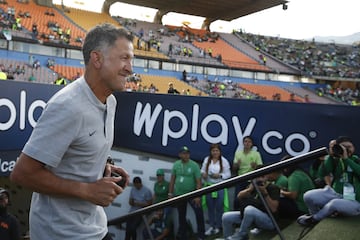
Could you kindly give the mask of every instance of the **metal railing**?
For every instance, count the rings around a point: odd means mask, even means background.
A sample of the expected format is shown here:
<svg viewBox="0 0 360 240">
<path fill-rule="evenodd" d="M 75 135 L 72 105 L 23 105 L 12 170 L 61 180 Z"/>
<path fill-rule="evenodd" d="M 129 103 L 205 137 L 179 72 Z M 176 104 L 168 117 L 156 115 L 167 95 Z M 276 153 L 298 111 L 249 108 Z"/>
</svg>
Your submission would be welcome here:
<svg viewBox="0 0 360 240">
<path fill-rule="evenodd" d="M 109 226 L 113 225 L 117 225 L 123 222 L 132 217 L 139 215 L 143 215 L 151 212 L 158 209 L 173 205 L 179 202 L 204 195 L 218 190 L 232 186 L 239 182 L 244 182 L 275 171 L 281 169 L 306 161 L 316 159 L 327 154 L 327 150 L 325 146 L 321 148 L 317 149 L 301 155 L 295 156 L 289 159 L 271 164 L 260 169 L 238 176 L 225 180 L 219 183 L 215 184 L 193 191 L 161 202 L 139 209 L 128 214 L 120 217 L 109 220 L 108 223 Z"/>
</svg>

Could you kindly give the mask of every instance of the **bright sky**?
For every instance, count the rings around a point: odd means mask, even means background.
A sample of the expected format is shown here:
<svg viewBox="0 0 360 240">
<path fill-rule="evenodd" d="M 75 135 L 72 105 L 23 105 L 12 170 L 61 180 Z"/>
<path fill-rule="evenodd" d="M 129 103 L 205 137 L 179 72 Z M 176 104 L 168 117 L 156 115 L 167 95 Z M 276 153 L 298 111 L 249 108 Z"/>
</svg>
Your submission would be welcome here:
<svg viewBox="0 0 360 240">
<path fill-rule="evenodd" d="M 214 22 L 211 26 L 211 31 L 231 32 L 232 29 L 241 29 L 247 32 L 270 36 L 279 36 L 284 38 L 303 39 L 309 39 L 315 36 L 345 36 L 360 32 L 360 27 L 358 13 L 360 6 L 360 0 L 289 0 L 288 9 L 285 11 L 279 6 L 240 18 L 231 22 L 219 21 Z M 146 21 L 152 21 L 157 10 L 140 7 L 134 7 L 130 5 L 117 2 L 112 5 L 109 14 L 129 18 L 135 18 Z M 196 28 L 200 28 L 204 18 L 191 16 L 169 13 L 163 17 L 163 24 L 174 25 L 180 25 L 184 21 L 191 22 L 190 27 Z M 64 5 L 79 8 L 86 10 L 100 12 L 103 0 L 63 0 Z M 53 0 L 53 3 L 60 4 L 62 0 Z"/>
</svg>

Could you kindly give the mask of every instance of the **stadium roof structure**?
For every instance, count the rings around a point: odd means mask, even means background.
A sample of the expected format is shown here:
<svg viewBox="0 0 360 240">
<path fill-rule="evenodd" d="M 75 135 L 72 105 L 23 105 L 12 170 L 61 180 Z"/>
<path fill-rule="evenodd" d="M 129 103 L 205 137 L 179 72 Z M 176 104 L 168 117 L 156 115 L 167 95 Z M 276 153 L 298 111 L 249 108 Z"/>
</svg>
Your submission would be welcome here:
<svg viewBox="0 0 360 240">
<path fill-rule="evenodd" d="M 158 9 L 163 15 L 169 12 L 172 12 L 186 14 L 204 17 L 210 22 L 220 20 L 230 21 L 240 17 L 244 16 L 266 9 L 280 5 L 286 6 L 287 0 L 164 0 L 105 0 L 103 7 L 103 12 L 109 12 L 109 9 L 112 4 L 118 2 L 141 6 Z"/>
</svg>

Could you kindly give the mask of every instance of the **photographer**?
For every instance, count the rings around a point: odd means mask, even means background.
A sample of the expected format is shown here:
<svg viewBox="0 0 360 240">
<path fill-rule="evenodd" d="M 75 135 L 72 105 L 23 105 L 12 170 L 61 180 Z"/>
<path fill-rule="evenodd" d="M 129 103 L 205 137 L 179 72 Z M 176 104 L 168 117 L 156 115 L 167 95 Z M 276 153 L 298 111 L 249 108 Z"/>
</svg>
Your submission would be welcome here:
<svg viewBox="0 0 360 240">
<path fill-rule="evenodd" d="M 324 165 L 325 171 L 328 176 L 326 179 L 328 184 L 322 189 L 317 189 L 306 192 L 304 196 L 304 201 L 309 209 L 310 215 L 304 215 L 298 218 L 298 223 L 306 226 L 315 224 L 328 216 L 338 216 L 336 215 L 353 216 L 360 215 L 360 165 L 358 156 L 354 155 L 355 149 L 354 145 L 349 137 L 341 136 L 335 141 L 330 141 L 329 154 L 325 160 Z"/>
</svg>

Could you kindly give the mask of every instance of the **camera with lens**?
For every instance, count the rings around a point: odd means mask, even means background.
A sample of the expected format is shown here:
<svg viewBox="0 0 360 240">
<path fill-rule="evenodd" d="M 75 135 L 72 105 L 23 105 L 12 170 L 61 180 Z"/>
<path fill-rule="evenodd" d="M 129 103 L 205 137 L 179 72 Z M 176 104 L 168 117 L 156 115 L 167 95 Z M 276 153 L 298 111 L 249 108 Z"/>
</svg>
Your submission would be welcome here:
<svg viewBox="0 0 360 240">
<path fill-rule="evenodd" d="M 344 152 L 342 146 L 339 144 L 334 144 L 332 148 L 333 156 L 336 157 L 340 158 L 343 154 Z"/>
</svg>

